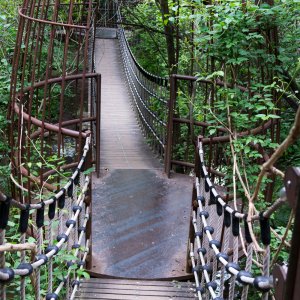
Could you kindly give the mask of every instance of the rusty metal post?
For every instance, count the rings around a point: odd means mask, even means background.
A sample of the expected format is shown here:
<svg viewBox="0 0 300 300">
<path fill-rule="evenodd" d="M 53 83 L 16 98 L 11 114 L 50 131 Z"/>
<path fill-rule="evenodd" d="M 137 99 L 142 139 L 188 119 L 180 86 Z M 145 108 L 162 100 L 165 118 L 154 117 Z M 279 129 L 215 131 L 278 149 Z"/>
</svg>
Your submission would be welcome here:
<svg viewBox="0 0 300 300">
<path fill-rule="evenodd" d="M 90 180 L 89 187 L 87 194 L 85 198 L 85 202 L 86 206 L 89 210 L 89 219 L 86 226 L 86 241 L 89 240 L 89 251 L 86 262 L 86 269 L 89 270 L 92 268 L 92 176 L 90 176 Z M 91 168 L 92 164 L 91 165 L 92 159 L 92 148 L 91 148 L 87 155 L 86 165 L 86 169 L 87 169 Z"/>
<path fill-rule="evenodd" d="M 101 74 L 98 74 L 97 77 L 97 87 L 96 106 L 96 170 L 97 178 L 101 177 L 100 176 L 100 138 L 101 114 Z"/>
<path fill-rule="evenodd" d="M 168 110 L 167 133 L 167 143 L 165 153 L 165 173 L 166 173 L 168 177 L 170 177 L 171 163 L 172 156 L 173 140 L 173 133 L 174 121 L 173 123 L 175 105 L 176 101 L 177 85 L 176 87 L 177 80 L 175 75 L 171 75 L 170 78 L 170 99 L 168 105 Z"/>
<path fill-rule="evenodd" d="M 295 300 L 299 299 L 300 291 L 300 227 L 300 168 L 293 167 L 288 169 L 285 174 L 285 184 L 287 196 L 288 201 L 293 210 L 295 214 L 295 219 L 290 252 L 288 270 L 286 285 L 285 290 L 285 295 L 284 299 Z"/>
</svg>

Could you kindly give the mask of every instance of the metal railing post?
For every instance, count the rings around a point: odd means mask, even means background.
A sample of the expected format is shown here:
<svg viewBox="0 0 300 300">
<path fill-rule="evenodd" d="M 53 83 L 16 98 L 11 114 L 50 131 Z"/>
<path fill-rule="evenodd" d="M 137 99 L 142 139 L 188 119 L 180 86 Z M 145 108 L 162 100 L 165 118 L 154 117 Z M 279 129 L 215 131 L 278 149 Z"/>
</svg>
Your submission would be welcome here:
<svg viewBox="0 0 300 300">
<path fill-rule="evenodd" d="M 274 267 L 273 272 L 275 295 L 276 300 L 295 300 L 299 299 L 300 291 L 300 284 L 299 286 L 300 278 L 300 168 L 290 167 L 285 173 L 285 180 L 284 178 L 287 199 L 290 206 L 293 210 L 295 214 L 294 227 L 292 237 L 288 266 L 276 264 Z"/>
<path fill-rule="evenodd" d="M 98 179 L 100 176 L 100 138 L 101 132 L 100 134 L 101 118 L 101 74 L 98 74 L 96 80 L 97 78 L 97 86 L 96 105 L 96 171 L 95 169 Z"/>
<path fill-rule="evenodd" d="M 284 299 L 296 300 L 299 299 L 300 291 L 300 233 L 300 168 L 293 167 L 288 169 L 285 174 L 285 184 L 287 196 L 288 201 L 293 210 L 295 214 L 294 227 L 292 237 L 291 247 L 290 251 L 287 278 L 286 284 L 285 295 Z"/>
<path fill-rule="evenodd" d="M 168 177 L 170 177 L 171 163 L 172 154 L 173 142 L 173 129 L 174 125 L 173 123 L 174 113 L 176 98 L 176 89 L 177 91 L 176 84 L 176 76 L 171 74 L 170 79 L 170 97 L 168 105 L 168 111 L 167 132 L 167 141 L 165 153 L 165 173 L 166 173 Z"/>
</svg>

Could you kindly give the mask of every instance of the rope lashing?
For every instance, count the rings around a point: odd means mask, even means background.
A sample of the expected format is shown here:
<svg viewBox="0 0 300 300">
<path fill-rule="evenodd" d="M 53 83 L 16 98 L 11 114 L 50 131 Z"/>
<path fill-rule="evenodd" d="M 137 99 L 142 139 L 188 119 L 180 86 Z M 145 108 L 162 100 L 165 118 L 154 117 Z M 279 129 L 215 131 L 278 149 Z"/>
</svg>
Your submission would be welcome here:
<svg viewBox="0 0 300 300">
<path fill-rule="evenodd" d="M 68 238 L 76 223 L 72 222 L 71 223 L 67 230 L 63 233 L 58 236 L 58 243 L 55 245 L 50 245 L 45 249 L 45 254 L 38 254 L 36 257 L 36 261 L 30 264 L 34 270 L 47 263 L 49 259 L 56 255 L 61 249 L 63 244 L 67 242 Z M 0 269 L 0 280 L 4 282 L 12 279 L 7 274 L 11 274 L 23 276 L 29 276 L 31 271 L 27 268 L 21 268 L 17 267 L 16 269 L 4 268 L 6 269 Z M 81 193 L 78 198 L 78 202 L 74 211 L 73 215 L 71 219 L 76 222 L 81 211 L 84 203 L 84 199 L 87 192 L 90 180 L 89 177 L 86 177 L 85 184 Z M 28 224 L 29 210 L 26 211 L 20 211 L 24 213 L 23 214 L 24 222 L 22 222 L 22 230 L 24 230 L 26 226 L 24 225 Z M 82 231 L 85 231 L 85 228 L 82 228 Z M 27 211 L 28 211 L 28 217 L 27 215 Z"/>
<path fill-rule="evenodd" d="M 200 171 L 201 179 L 202 177 L 205 181 L 205 190 L 206 192 L 210 192 L 211 198 L 213 198 L 217 205 L 217 213 L 219 214 L 221 211 L 220 205 L 223 209 L 226 216 L 226 212 L 232 215 L 236 218 L 243 219 L 246 217 L 246 214 L 233 209 L 229 206 L 227 204 L 222 198 L 217 191 L 214 185 L 211 181 L 204 161 L 204 153 L 202 145 L 202 142 L 199 142 L 199 149 L 200 167 Z M 286 195 L 285 196 L 285 191 L 281 191 L 280 194 L 280 199 L 285 199 Z M 260 219 L 260 217 L 257 218 Z"/>
<path fill-rule="evenodd" d="M 234 263 L 231 263 L 227 260 L 228 256 L 224 253 L 220 254 L 221 253 L 219 249 L 220 241 L 214 241 L 211 235 L 210 230 L 204 230 L 204 232 L 207 237 L 213 251 L 219 262 L 223 264 L 228 272 L 233 275 L 239 277 L 239 281 L 243 284 L 250 284 L 262 291 L 267 291 L 273 287 L 272 281 L 271 277 L 262 276 L 254 277 L 250 272 L 237 274 L 242 271 L 238 264 Z M 200 183 L 198 178 L 196 178 L 196 183 L 197 199 L 202 199 L 200 195 Z M 204 210 L 203 205 L 203 201 L 198 200 L 199 215 Z M 203 224 L 204 228 L 208 226 L 207 220 L 203 214 L 201 216 L 201 220 Z M 193 219 L 193 223 L 195 231 L 198 231 L 196 219 L 194 215 Z"/>
<path fill-rule="evenodd" d="M 41 202 L 42 207 L 38 209 L 37 208 L 36 219 L 36 224 L 38 228 L 40 228 L 44 226 L 44 219 L 45 203 L 43 202 Z"/>
<path fill-rule="evenodd" d="M 0 229 L 2 229 L 2 230 L 6 228 L 8 223 L 9 217 L 9 213 L 11 202 L 12 199 L 10 197 L 6 197 L 6 200 L 2 202 L 0 202 Z"/>
<path fill-rule="evenodd" d="M 80 285 L 80 279 L 77 275 L 76 281 L 75 279 L 72 284 L 73 289 L 72 293 L 70 297 L 70 300 L 73 300 L 75 297 L 77 291 Z M 87 258 L 87 256 L 89 252 L 89 240 L 87 240 L 85 249 L 83 257 L 81 262 L 80 267 L 79 269 L 82 270 Z"/>
<path fill-rule="evenodd" d="M 260 217 L 259 219 L 261 235 L 261 239 L 262 243 L 266 246 L 270 245 L 271 239 L 271 234 L 269 218 L 267 218 L 263 216 L 263 212 L 260 212 L 259 217 Z"/>
<path fill-rule="evenodd" d="M 68 281 L 70 277 L 71 273 L 74 269 L 75 260 L 72 260 L 67 262 L 67 273 L 61 281 L 59 285 L 56 289 L 54 293 L 50 292 L 47 294 L 46 299 L 57 299 L 52 297 L 59 297 L 61 291 L 63 287 Z M 86 243 L 84 253 L 85 251 L 85 254 L 82 260 L 76 261 L 77 268 L 82 269 L 85 264 L 87 253 L 88 255 L 89 249 L 89 240 L 87 240 Z M 79 237 L 78 242 L 79 247 L 77 247 L 73 256 L 77 258 L 79 258 L 80 250 L 80 246 L 84 237 L 83 230 Z M 83 227 L 86 228 L 87 224 L 88 221 L 90 216 L 88 208 L 87 209 L 86 214 L 85 214 Z M 73 287 L 74 289 L 74 284 Z"/>
<path fill-rule="evenodd" d="M 26 205 L 26 208 L 23 210 L 21 210 L 19 225 L 19 232 L 22 233 L 26 233 L 28 226 L 29 221 L 30 205 Z"/>
</svg>

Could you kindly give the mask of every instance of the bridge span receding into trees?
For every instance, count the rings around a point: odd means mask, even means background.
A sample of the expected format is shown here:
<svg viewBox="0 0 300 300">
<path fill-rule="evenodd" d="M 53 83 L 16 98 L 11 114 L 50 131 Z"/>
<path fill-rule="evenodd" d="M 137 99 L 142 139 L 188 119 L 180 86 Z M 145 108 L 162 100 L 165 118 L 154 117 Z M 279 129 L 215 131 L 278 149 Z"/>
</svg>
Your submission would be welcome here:
<svg viewBox="0 0 300 300">
<path fill-rule="evenodd" d="M 119 42 L 116 38 L 116 29 L 108 29 L 102 28 L 97 30 L 98 34 L 95 44 L 95 60 L 96 72 L 101 73 L 102 79 L 101 92 L 101 100 L 100 161 L 101 173 L 100 178 L 93 178 L 93 214 L 92 218 L 93 238 L 92 266 L 91 273 L 96 276 L 106 276 L 122 278 L 169 279 L 191 277 L 186 271 L 186 252 L 188 239 L 189 227 L 187 220 L 190 214 L 192 194 L 192 178 L 186 175 L 173 173 L 170 180 L 162 172 L 163 166 L 161 158 L 155 155 L 148 145 L 138 121 L 132 98 L 123 67 Z M 115 34 L 110 33 L 114 30 Z"/>
</svg>

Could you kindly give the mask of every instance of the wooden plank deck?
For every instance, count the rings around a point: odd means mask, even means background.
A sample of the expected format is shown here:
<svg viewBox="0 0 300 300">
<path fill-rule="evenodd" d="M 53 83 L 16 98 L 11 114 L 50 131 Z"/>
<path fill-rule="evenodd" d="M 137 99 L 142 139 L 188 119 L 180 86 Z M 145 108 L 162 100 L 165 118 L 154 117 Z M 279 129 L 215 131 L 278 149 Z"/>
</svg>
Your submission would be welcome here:
<svg viewBox="0 0 300 300">
<path fill-rule="evenodd" d="M 109 279 L 99 278 L 97 279 L 93 279 L 87 280 L 82 283 L 75 299 L 81 300 L 100 299 L 112 299 L 149 300 L 147 299 L 156 300 L 180 299 L 182 300 L 191 299 L 195 299 L 194 292 L 194 284 L 189 282 L 183 282 L 153 281 L 130 280 L 114 279 Z"/>
<path fill-rule="evenodd" d="M 118 42 L 116 39 L 96 39 L 96 71 L 102 74 L 101 136 L 100 156 L 101 178 L 93 178 L 92 248 L 92 266 L 89 272 L 96 277 L 162 279 L 175 279 L 190 278 L 191 274 L 186 274 L 186 259 L 192 196 L 192 178 L 185 175 L 176 174 L 170 179 L 163 175 L 161 162 L 154 156 L 141 133 L 131 102 L 129 92 L 125 83 Z"/>
</svg>

